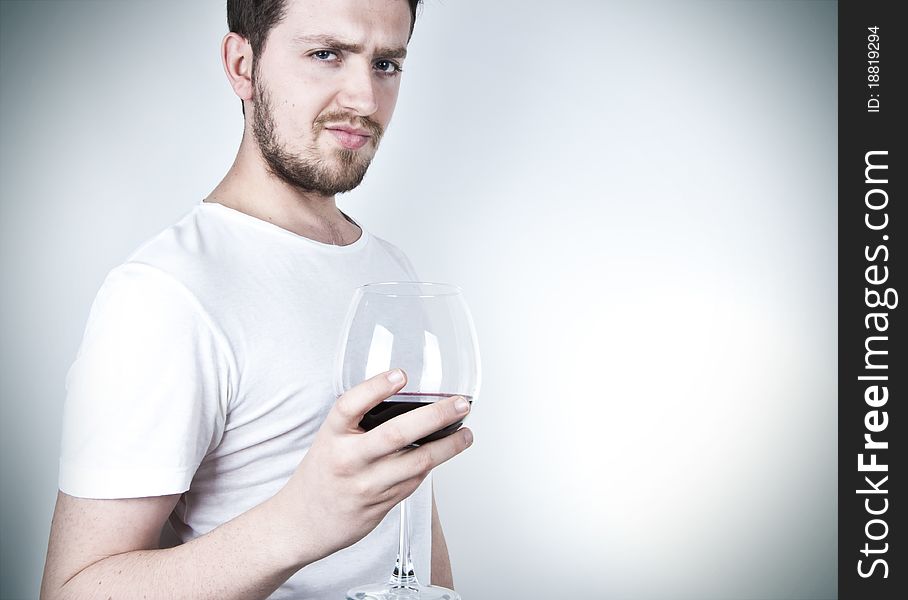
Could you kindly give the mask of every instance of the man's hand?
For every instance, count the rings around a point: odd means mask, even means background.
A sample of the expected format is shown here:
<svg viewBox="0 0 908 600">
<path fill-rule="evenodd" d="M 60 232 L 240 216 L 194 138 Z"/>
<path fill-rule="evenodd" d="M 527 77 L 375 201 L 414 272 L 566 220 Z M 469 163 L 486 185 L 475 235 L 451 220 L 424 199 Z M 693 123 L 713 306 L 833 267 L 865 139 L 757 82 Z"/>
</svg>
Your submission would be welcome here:
<svg viewBox="0 0 908 600">
<path fill-rule="evenodd" d="M 289 531 L 295 532 L 288 544 L 295 544 L 294 554 L 302 557 L 316 555 L 325 556 L 354 543 L 368 534 L 397 503 L 414 492 L 431 470 L 466 449 L 472 442 L 472 432 L 464 428 L 447 437 L 413 448 L 407 448 L 411 443 L 463 419 L 471 407 L 462 397 L 446 398 L 396 417 L 366 433 L 358 425 L 366 412 L 404 387 L 406 379 L 401 370 L 394 370 L 374 377 L 353 388 L 338 399 L 319 431 L 309 451 L 288 483 L 272 500 L 288 519 Z"/>
<path fill-rule="evenodd" d="M 431 469 L 463 451 L 473 440 L 468 429 L 416 448 L 406 448 L 410 443 L 462 419 L 470 409 L 466 401 L 459 410 L 457 398 L 445 399 L 396 417 L 367 433 L 357 426 L 365 412 L 404 387 L 404 375 L 398 370 L 371 378 L 339 398 L 293 476 L 275 496 L 204 535 L 174 548 L 157 549 L 158 532 L 180 496 L 113 500 L 92 500 L 59 494 L 52 527 L 41 597 L 46 600 L 77 598 L 131 598 L 140 595 L 148 600 L 180 597 L 223 600 L 265 598 L 301 568 L 357 541 L 373 530 L 390 509 L 415 490 Z"/>
</svg>

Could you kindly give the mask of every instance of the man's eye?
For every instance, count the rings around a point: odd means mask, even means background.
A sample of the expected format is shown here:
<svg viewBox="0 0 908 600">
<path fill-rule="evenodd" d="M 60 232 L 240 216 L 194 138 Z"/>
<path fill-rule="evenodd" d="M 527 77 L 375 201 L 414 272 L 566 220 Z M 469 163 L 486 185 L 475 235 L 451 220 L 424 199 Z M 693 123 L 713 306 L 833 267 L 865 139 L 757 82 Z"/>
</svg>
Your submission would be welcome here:
<svg viewBox="0 0 908 600">
<path fill-rule="evenodd" d="M 320 61 L 328 61 L 332 57 L 336 56 L 335 52 L 324 50 L 314 52 L 311 56 L 315 57 Z"/>
<path fill-rule="evenodd" d="M 377 69 L 383 73 L 388 74 L 394 74 L 402 72 L 400 65 L 395 62 L 387 60 L 379 60 L 375 65 Z"/>
</svg>

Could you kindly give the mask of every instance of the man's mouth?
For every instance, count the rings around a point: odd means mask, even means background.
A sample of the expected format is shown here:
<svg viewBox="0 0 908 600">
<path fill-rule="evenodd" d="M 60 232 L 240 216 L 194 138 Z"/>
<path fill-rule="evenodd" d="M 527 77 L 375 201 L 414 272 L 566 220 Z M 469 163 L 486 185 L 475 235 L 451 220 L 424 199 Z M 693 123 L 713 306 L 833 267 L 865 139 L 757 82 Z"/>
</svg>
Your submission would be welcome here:
<svg viewBox="0 0 908 600">
<path fill-rule="evenodd" d="M 324 128 L 345 148 L 350 149 L 358 149 L 362 147 L 369 141 L 371 134 L 366 130 L 353 128 L 346 126 L 328 126 Z"/>
</svg>

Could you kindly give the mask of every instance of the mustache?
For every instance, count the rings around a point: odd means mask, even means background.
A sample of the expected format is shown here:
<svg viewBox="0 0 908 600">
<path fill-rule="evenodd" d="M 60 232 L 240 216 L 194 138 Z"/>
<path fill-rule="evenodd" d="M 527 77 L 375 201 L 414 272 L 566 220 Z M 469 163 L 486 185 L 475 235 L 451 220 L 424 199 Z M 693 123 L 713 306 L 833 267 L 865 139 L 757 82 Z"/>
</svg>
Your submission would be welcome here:
<svg viewBox="0 0 908 600">
<path fill-rule="evenodd" d="M 339 111 L 322 114 L 315 120 L 314 125 L 316 133 L 320 133 L 328 124 L 348 124 L 352 127 L 366 129 L 373 137 L 376 144 L 385 132 L 381 125 L 367 116 L 359 116 L 352 114 Z"/>
</svg>

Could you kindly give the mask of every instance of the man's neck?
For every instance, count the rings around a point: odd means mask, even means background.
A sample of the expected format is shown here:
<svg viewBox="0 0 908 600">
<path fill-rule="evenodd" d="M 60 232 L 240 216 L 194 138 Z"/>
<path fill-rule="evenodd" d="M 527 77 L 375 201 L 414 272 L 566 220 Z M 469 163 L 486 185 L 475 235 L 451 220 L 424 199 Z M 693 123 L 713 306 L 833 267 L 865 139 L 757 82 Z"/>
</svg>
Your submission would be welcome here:
<svg viewBox="0 0 908 600">
<path fill-rule="evenodd" d="M 300 191 L 270 173 L 256 147 L 245 135 L 234 163 L 223 179 L 204 201 L 218 203 L 273 224 L 304 237 L 323 243 L 341 246 L 352 244 L 361 236 L 362 231 L 337 208 L 334 197 Z"/>
</svg>

